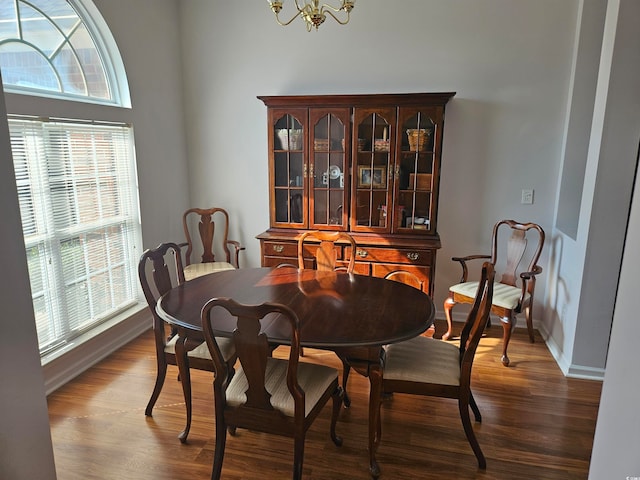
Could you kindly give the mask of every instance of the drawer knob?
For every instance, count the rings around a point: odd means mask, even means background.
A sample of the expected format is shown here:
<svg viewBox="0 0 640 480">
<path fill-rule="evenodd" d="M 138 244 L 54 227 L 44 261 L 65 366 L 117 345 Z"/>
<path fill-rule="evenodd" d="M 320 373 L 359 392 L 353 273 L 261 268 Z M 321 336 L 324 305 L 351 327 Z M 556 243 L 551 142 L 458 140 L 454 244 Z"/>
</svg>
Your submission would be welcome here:
<svg viewBox="0 0 640 480">
<path fill-rule="evenodd" d="M 368 256 L 368 252 L 365 250 L 361 249 L 357 249 L 356 251 L 356 255 L 361 258 L 365 258 Z"/>
<path fill-rule="evenodd" d="M 420 258 L 420 254 L 417 252 L 410 252 L 408 253 L 407 254 L 407 258 L 412 261 L 415 261 L 419 259 Z"/>
<path fill-rule="evenodd" d="M 284 249 L 284 246 L 282 245 L 273 245 L 273 250 L 277 253 L 282 253 Z"/>
</svg>

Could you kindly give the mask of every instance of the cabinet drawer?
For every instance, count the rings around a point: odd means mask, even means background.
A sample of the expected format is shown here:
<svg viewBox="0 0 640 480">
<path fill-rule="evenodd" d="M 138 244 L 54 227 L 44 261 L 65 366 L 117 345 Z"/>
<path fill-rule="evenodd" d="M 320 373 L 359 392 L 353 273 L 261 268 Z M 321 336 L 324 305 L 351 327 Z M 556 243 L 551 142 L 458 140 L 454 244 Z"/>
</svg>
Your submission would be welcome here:
<svg viewBox="0 0 640 480">
<path fill-rule="evenodd" d="M 277 267 L 283 265 L 289 265 L 297 268 L 298 264 L 297 258 L 287 257 L 265 256 L 262 259 L 262 267 Z"/>
<path fill-rule="evenodd" d="M 262 252 L 263 256 L 269 256 L 288 257 L 297 259 L 297 242 L 293 242 L 269 241 L 264 241 L 262 247 Z"/>
<path fill-rule="evenodd" d="M 417 265 L 432 265 L 433 250 L 417 249 L 406 249 L 388 248 L 368 247 L 364 246 L 357 248 L 356 257 L 356 261 L 366 261 L 378 263 L 403 263 Z M 350 258 L 350 248 L 347 248 L 345 253 L 346 259 Z"/>
</svg>

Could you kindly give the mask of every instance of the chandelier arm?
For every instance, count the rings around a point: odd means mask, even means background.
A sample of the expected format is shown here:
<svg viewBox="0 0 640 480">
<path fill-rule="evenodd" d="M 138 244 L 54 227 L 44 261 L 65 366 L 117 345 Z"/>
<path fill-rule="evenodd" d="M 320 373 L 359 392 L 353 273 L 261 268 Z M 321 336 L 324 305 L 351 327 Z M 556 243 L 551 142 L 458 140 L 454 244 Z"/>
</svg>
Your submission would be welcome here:
<svg viewBox="0 0 640 480">
<path fill-rule="evenodd" d="M 322 3 L 321 10 L 323 11 L 327 11 L 325 12 L 330 13 L 329 10 L 330 10 L 337 13 L 344 9 L 344 5 L 341 5 L 341 6 L 337 8 L 329 4 L 325 4 L 327 3 L 323 4 Z M 297 2 L 297 0 L 296 0 L 296 4 Z"/>
<path fill-rule="evenodd" d="M 330 10 L 337 12 L 341 11 L 339 10 L 329 6 L 330 9 L 325 10 L 324 13 L 330 15 L 335 21 L 341 25 L 345 25 L 349 22 L 350 18 L 350 12 L 347 12 L 347 16 L 346 20 L 342 21 Z M 323 7 L 325 7 L 324 4 Z"/>
<path fill-rule="evenodd" d="M 278 13 L 275 13 L 276 22 L 281 26 L 287 26 L 291 24 L 295 19 L 301 16 L 303 12 L 299 10 L 291 19 L 285 22 L 282 22 L 279 18 L 279 17 Z"/>
</svg>

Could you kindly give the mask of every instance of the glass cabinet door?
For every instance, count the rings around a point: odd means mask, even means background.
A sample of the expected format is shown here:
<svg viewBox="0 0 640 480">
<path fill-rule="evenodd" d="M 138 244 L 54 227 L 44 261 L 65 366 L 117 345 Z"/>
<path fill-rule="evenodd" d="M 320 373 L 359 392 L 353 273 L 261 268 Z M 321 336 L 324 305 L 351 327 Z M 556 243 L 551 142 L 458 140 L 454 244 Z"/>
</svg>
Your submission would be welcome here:
<svg viewBox="0 0 640 480">
<path fill-rule="evenodd" d="M 367 232 L 389 232 L 391 217 L 389 210 L 391 202 L 393 187 L 392 153 L 395 145 L 395 108 L 377 110 L 365 109 L 356 109 L 354 115 L 354 138 L 353 143 L 352 188 L 353 192 L 351 218 L 351 230 Z"/>
<path fill-rule="evenodd" d="M 347 230 L 348 209 L 347 202 L 348 176 L 347 152 L 350 146 L 349 128 L 350 116 L 349 109 L 311 109 L 310 114 L 310 126 L 311 127 L 309 185 L 310 228 L 320 228 L 324 230 Z"/>
<path fill-rule="evenodd" d="M 434 189 L 438 177 L 435 141 L 439 134 L 438 127 L 441 123 L 440 113 L 435 109 L 423 109 L 419 110 L 407 108 L 400 111 L 398 139 L 401 139 L 396 160 L 396 177 L 397 189 L 394 217 L 394 231 L 405 233 L 423 233 L 435 231 L 435 203 L 436 193 Z"/>
<path fill-rule="evenodd" d="M 273 199 L 271 217 L 275 222 L 274 226 L 302 227 L 306 226 L 307 220 L 306 212 L 307 206 L 307 196 L 305 192 L 305 186 L 307 174 L 307 165 L 305 143 L 306 135 L 305 128 L 306 110 L 286 113 L 274 111 L 272 121 L 273 129 L 272 136 L 269 140 L 273 163 L 271 184 Z"/>
</svg>

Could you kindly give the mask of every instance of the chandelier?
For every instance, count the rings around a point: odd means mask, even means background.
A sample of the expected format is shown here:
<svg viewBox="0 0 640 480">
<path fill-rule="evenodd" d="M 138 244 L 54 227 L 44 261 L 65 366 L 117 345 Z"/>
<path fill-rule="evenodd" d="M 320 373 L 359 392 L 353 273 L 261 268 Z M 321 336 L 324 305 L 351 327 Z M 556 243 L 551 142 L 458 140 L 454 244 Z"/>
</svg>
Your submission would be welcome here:
<svg viewBox="0 0 640 480">
<path fill-rule="evenodd" d="M 350 19 L 350 11 L 354 8 L 355 0 L 341 0 L 342 4 L 337 8 L 327 4 L 320 5 L 320 0 L 305 0 L 302 2 L 298 0 L 294 0 L 295 6 L 298 12 L 289 20 L 284 22 L 280 20 L 279 15 L 283 6 L 284 0 L 267 0 L 271 9 L 274 13 L 278 24 L 282 26 L 286 26 L 292 23 L 297 17 L 301 17 L 305 22 L 308 31 L 310 32 L 313 26 L 317 29 L 325 20 L 327 15 L 333 17 L 339 24 L 344 25 L 348 23 Z M 346 17 L 342 20 L 336 15 L 346 11 Z"/>
</svg>

